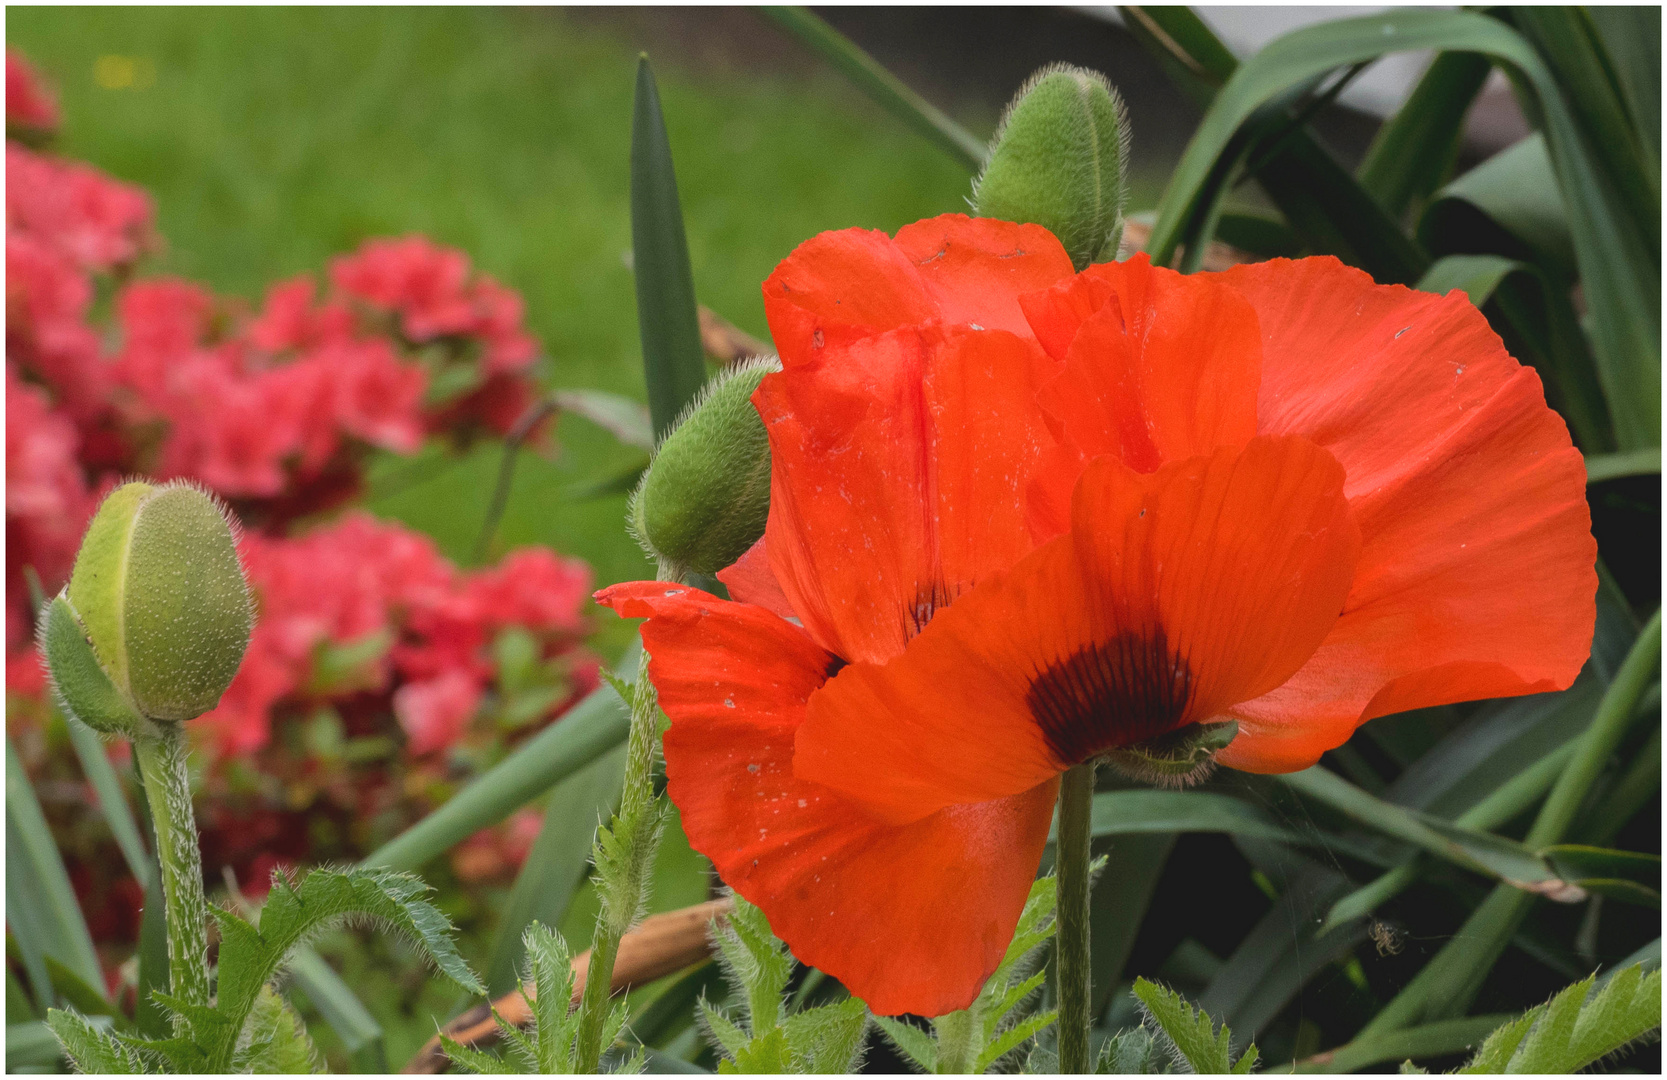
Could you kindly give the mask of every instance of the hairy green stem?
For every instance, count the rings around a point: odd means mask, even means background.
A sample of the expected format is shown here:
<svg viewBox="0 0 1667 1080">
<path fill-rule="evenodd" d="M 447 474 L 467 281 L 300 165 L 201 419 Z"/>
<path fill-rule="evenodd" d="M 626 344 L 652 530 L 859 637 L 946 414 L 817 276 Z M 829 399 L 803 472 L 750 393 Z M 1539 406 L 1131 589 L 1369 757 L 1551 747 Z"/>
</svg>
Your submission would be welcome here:
<svg viewBox="0 0 1667 1080">
<path fill-rule="evenodd" d="M 203 887 L 199 841 L 195 823 L 189 783 L 185 734 L 182 723 L 158 722 L 159 735 L 137 739 L 133 744 L 153 821 L 164 895 L 171 994 L 189 1004 L 207 1006 L 210 998 L 207 964 L 207 908 Z"/>
<path fill-rule="evenodd" d="M 655 688 L 649 678 L 649 655 L 643 652 L 634 689 L 621 803 L 612 825 L 617 845 L 612 853 L 597 850 L 598 876 L 612 885 L 604 888 L 585 984 L 581 998 L 577 1045 L 577 1072 L 596 1073 L 601 1059 L 603 1031 L 608 1017 L 612 977 L 620 941 L 642 911 L 663 815 L 653 789 L 654 761 L 658 742 L 660 712 Z"/>
<path fill-rule="evenodd" d="M 1089 1039 L 1091 1020 L 1090 904 L 1091 818 L 1096 762 L 1091 761 L 1066 771 L 1060 788 L 1057 860 L 1056 968 L 1059 1005 L 1059 1068 L 1065 1074 L 1089 1073 Z"/>
</svg>

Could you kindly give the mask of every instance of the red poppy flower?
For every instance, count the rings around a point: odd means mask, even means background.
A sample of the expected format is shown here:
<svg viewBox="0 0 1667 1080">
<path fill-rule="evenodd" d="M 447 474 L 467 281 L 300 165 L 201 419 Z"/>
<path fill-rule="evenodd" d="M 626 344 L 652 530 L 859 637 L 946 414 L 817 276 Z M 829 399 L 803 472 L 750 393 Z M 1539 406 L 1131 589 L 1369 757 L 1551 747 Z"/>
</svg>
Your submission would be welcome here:
<svg viewBox="0 0 1667 1080">
<path fill-rule="evenodd" d="M 772 441 L 772 504 L 764 541 L 722 576 L 736 601 L 665 583 L 627 583 L 597 594 L 625 617 L 639 617 L 669 730 L 664 741 L 670 790 L 690 839 L 804 961 L 832 973 L 878 1012 L 938 1015 L 969 1004 L 1004 953 L 1046 839 L 1060 772 L 1095 755 L 1201 721 L 1237 718 L 1241 732 L 1220 760 L 1254 772 L 1303 769 L 1373 716 L 1425 705 L 1567 687 L 1590 648 L 1596 580 L 1581 461 L 1532 372 L 1514 362 L 1468 301 L 1382 286 L 1330 259 L 1280 261 L 1188 278 L 1135 259 L 1074 274 L 1059 243 L 1039 228 L 949 216 L 906 227 L 895 240 L 856 230 L 815 237 L 786 260 L 765 284 L 766 309 L 785 364 L 754 396 Z"/>
</svg>

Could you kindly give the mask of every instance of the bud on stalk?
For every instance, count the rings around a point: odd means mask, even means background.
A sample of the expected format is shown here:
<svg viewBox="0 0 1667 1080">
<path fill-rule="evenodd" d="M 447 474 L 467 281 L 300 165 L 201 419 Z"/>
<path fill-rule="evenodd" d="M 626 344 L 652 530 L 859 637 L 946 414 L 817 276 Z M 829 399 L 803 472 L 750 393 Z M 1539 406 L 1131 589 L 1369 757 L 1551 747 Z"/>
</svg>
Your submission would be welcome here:
<svg viewBox="0 0 1667 1080">
<path fill-rule="evenodd" d="M 630 512 L 631 531 L 649 554 L 671 571 L 711 574 L 734 563 L 763 534 L 770 498 L 770 454 L 767 433 L 750 399 L 764 376 L 781 368 L 774 357 L 747 361 L 718 374 L 692 403 L 660 446 L 633 497 Z"/>
<path fill-rule="evenodd" d="M 973 203 L 979 216 L 1044 226 L 1060 240 L 1079 271 L 1093 262 L 1115 260 L 1122 234 L 1129 127 L 1124 106 L 1114 87 L 1098 72 L 1061 64 L 1043 68 L 1030 78 L 1009 106 L 996 132 L 987 166 L 974 185 Z"/>
<path fill-rule="evenodd" d="M 135 737 L 155 733 L 156 725 L 185 721 L 214 707 L 239 668 L 251 632 L 253 615 L 229 520 L 221 506 L 206 493 L 180 481 L 160 486 L 134 481 L 115 489 L 100 506 L 85 535 L 68 585 L 43 611 L 38 636 L 54 689 L 64 710 L 98 731 Z"/>
</svg>

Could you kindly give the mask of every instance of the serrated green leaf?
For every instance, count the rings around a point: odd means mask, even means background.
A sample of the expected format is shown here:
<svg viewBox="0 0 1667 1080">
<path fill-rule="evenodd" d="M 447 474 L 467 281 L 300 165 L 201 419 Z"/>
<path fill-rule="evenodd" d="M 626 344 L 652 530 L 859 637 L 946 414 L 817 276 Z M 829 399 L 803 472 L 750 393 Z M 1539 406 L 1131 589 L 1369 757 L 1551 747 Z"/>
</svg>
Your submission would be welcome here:
<svg viewBox="0 0 1667 1080">
<path fill-rule="evenodd" d="M 750 1041 L 750 1036 L 730 1019 L 725 1012 L 702 997 L 698 1004 L 701 1025 L 715 1045 L 729 1058 L 733 1059 Z"/>
<path fill-rule="evenodd" d="M 792 1062 L 785 1030 L 779 1027 L 771 1030 L 763 1036 L 751 1039 L 736 1051 L 733 1059 L 720 1062 L 719 1073 L 746 1074 L 784 1074 L 792 1071 Z"/>
<path fill-rule="evenodd" d="M 499 1055 L 465 1046 L 454 1040 L 442 1032 L 439 1036 L 441 1047 L 453 1065 L 468 1073 L 487 1075 L 496 1074 L 517 1074 L 522 1071 Z"/>
<path fill-rule="evenodd" d="M 1603 988 L 1593 993 L 1594 976 L 1575 984 L 1491 1034 L 1475 1057 L 1458 1071 L 1465 1074 L 1482 1072 L 1548 1074 L 1577 1072 L 1661 1028 L 1661 971 L 1646 973 L 1637 965 L 1617 971 Z"/>
<path fill-rule="evenodd" d="M 786 1010 L 782 997 L 795 965 L 784 944 L 775 938 L 762 911 L 736 893 L 732 898 L 733 908 L 726 922 L 717 926 L 714 933 L 719 949 L 719 959 L 731 987 L 733 998 L 744 1005 L 747 1029 L 753 1038 L 760 1037 L 783 1022 Z"/>
<path fill-rule="evenodd" d="M 855 1072 L 862 1058 L 869 1017 L 867 1007 L 858 999 L 848 998 L 842 1002 L 803 1011 L 787 1018 L 783 1026 L 794 1072 L 821 1074 Z"/>
<path fill-rule="evenodd" d="M 897 1018 L 875 1015 L 875 1022 L 895 1048 L 922 1071 L 928 1073 L 935 1072 L 937 1061 L 936 1042 L 928 1032 Z"/>
<path fill-rule="evenodd" d="M 1157 1054 L 1158 1043 L 1143 1024 L 1120 1032 L 1108 1039 L 1102 1045 L 1093 1071 L 1097 1074 L 1139 1075 L 1156 1074 L 1167 1070 Z"/>
<path fill-rule="evenodd" d="M 239 1038 L 239 1047 L 234 1055 L 232 1072 L 266 1074 L 302 1074 L 322 1072 L 322 1061 L 301 1020 L 287 1002 L 268 986 L 263 988 Z"/>
<path fill-rule="evenodd" d="M 150 1072 L 143 1054 L 105 1029 L 91 1023 L 75 1012 L 53 1009 L 48 1011 L 46 1023 L 78 1070 L 85 1073 L 136 1074 Z"/>
<path fill-rule="evenodd" d="M 976 1061 L 974 1071 L 980 1073 L 988 1072 L 999 1062 L 1050 1026 L 1057 1022 L 1058 1014 L 1056 1009 L 1028 1016 L 997 1034 L 980 1052 Z"/>
<path fill-rule="evenodd" d="M 578 1026 L 578 1013 L 571 1009 L 574 981 L 570 950 L 561 936 L 535 920 L 528 926 L 523 937 L 529 977 L 536 994 L 529 1002 L 534 1019 L 538 1070 L 545 1073 L 567 1073 L 573 1070 L 574 1037 Z"/>
<path fill-rule="evenodd" d="M 1179 1057 L 1197 1073 L 1226 1073 L 1240 1071 L 1231 1057 L 1230 1046 L 1231 1034 L 1226 1025 L 1217 1026 L 1207 1013 L 1188 1004 L 1179 993 L 1139 977 L 1134 984 L 1133 993 L 1141 1003 L 1149 1019 L 1157 1026 Z M 1238 1061 L 1248 1060 L 1254 1065 L 1258 1055 L 1253 1043 Z"/>
</svg>

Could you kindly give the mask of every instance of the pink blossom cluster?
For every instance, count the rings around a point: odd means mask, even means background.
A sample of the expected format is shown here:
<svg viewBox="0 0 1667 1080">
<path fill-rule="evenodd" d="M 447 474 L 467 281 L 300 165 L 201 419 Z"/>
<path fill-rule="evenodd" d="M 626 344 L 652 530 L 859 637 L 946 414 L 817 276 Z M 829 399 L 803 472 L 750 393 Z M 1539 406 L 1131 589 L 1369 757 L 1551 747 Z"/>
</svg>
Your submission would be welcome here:
<svg viewBox="0 0 1667 1080">
<path fill-rule="evenodd" d="M 596 664 L 573 651 L 586 628 L 580 612 L 592 586 L 589 566 L 539 547 L 510 552 L 495 568 L 460 572 L 426 537 L 355 511 L 330 525 L 293 539 L 245 535 L 240 550 L 259 605 L 259 619 L 241 670 L 218 707 L 197 722 L 225 755 L 248 755 L 265 748 L 280 702 L 304 709 L 309 703 L 356 693 L 390 697 L 391 711 L 406 735 L 405 753 L 421 758 L 451 746 L 463 736 L 492 687 L 497 672 L 487 650 L 497 632 L 515 626 L 536 637 L 543 661 L 575 660 L 566 697 L 594 688 Z M 330 649 L 351 650 L 358 658 L 349 671 L 320 671 Z"/>
</svg>

